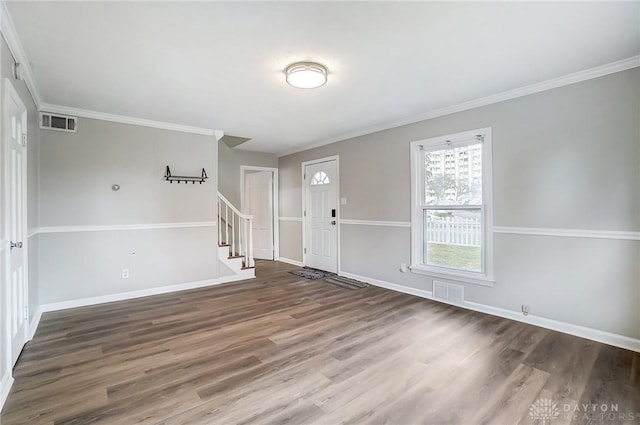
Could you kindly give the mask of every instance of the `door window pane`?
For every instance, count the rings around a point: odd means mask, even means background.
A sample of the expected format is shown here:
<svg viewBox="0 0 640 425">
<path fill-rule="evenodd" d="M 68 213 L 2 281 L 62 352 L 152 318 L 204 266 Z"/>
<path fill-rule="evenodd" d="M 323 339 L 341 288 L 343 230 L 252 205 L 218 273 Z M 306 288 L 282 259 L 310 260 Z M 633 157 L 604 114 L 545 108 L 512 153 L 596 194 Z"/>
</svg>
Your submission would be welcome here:
<svg viewBox="0 0 640 425">
<path fill-rule="evenodd" d="M 323 171 L 319 171 L 314 174 L 314 175 L 311 180 L 311 184 L 312 186 L 330 184 L 330 181 L 328 175 Z"/>
</svg>

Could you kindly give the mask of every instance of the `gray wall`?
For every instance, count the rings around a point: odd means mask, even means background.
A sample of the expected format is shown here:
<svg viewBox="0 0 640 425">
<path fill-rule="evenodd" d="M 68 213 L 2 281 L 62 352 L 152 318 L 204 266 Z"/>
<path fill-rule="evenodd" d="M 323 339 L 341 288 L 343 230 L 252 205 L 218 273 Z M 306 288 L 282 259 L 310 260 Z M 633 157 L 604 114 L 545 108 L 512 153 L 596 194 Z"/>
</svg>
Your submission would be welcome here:
<svg viewBox="0 0 640 425">
<path fill-rule="evenodd" d="M 340 194 L 349 200 L 341 209 L 342 219 L 393 221 L 410 221 L 410 141 L 490 126 L 493 130 L 494 226 L 597 230 L 640 231 L 640 69 L 631 70 L 471 110 L 355 138 L 280 158 L 280 216 L 301 217 L 301 162 L 333 155 L 340 155 Z M 529 304 L 534 315 L 633 337 L 640 338 L 640 242 L 634 241 L 499 234 L 495 233 L 495 287 L 489 288 L 465 283 L 466 300 L 519 312 L 521 304 Z M 400 262 L 410 263 L 410 232 L 409 228 L 341 225 L 341 267 L 343 271 L 431 291 L 432 278 L 399 272 Z M 301 222 L 280 223 L 281 256 L 301 261 Z"/>
<path fill-rule="evenodd" d="M 218 171 L 219 181 L 219 191 L 235 206 L 240 210 L 241 202 L 241 191 L 240 166 L 245 165 L 278 168 L 278 157 L 274 154 L 256 152 L 230 148 L 224 143 L 219 143 L 218 151 L 219 155 L 219 167 Z"/>
<path fill-rule="evenodd" d="M 43 228 L 40 237 L 40 303 L 44 304 L 209 279 L 218 277 L 217 240 L 215 227 L 98 231 L 72 231 L 50 232 L 64 226 L 87 226 L 174 223 L 216 221 L 217 165 L 217 144 L 214 137 L 80 118 L 77 133 L 41 130 L 40 180 L 40 224 Z M 204 166 L 210 179 L 203 184 L 171 184 L 163 180 L 166 165 L 170 166 L 173 175 L 198 175 Z M 121 279 L 122 268 L 130 269 L 130 279 Z M 112 184 L 120 184 L 120 191 L 111 191 Z"/>
<path fill-rule="evenodd" d="M 10 79 L 27 108 L 28 122 L 27 132 L 28 136 L 27 161 L 28 173 L 27 181 L 28 201 L 28 229 L 32 230 L 39 226 L 38 217 L 38 200 L 39 196 L 38 183 L 38 155 L 39 137 L 37 108 L 24 82 L 16 80 L 13 73 L 14 60 L 4 38 L 0 37 L 0 99 L 4 99 L 4 86 L 6 78 Z M 29 298 L 30 320 L 36 311 L 39 304 L 38 295 L 38 275 L 37 264 L 38 244 L 37 235 L 25 241 L 28 251 Z M 8 336 L 6 330 L 5 316 L 3 312 L 0 316 L 0 379 L 6 372 L 5 344 L 8 344 Z M 0 288 L 0 305 L 5 306 L 6 288 Z M 4 175 L 4 159 L 0 151 L 0 164 L 2 168 L 0 175 Z M 4 193 L 0 193 L 0 203 L 5 199 Z M 5 270 L 6 264 L 0 264 L 0 270 Z M 4 257 L 0 255 L 0 262 L 4 261 Z M 0 226 L 4 225 L 3 219 Z M 3 190 L 0 184 L 0 192 Z"/>
<path fill-rule="evenodd" d="M 217 232 L 216 227 L 188 228 L 48 233 L 42 234 L 40 240 L 41 259 L 40 263 L 42 279 L 40 295 L 43 304 L 131 291 L 210 279 L 218 277 Z M 130 269 L 130 279 L 122 279 L 120 271 L 124 268 Z"/>
</svg>

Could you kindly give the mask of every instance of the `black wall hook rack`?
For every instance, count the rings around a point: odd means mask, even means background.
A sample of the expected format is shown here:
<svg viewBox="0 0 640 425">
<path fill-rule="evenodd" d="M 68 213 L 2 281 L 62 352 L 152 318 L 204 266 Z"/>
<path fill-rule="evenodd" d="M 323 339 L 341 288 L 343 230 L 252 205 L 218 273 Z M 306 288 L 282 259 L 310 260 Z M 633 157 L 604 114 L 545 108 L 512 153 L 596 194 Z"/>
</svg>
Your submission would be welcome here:
<svg viewBox="0 0 640 425">
<path fill-rule="evenodd" d="M 202 168 L 201 176 L 172 176 L 169 166 L 167 164 L 164 179 L 172 184 L 175 180 L 178 184 L 181 182 L 185 182 L 187 185 L 190 181 L 193 185 L 197 182 L 201 185 L 208 177 L 204 168 Z"/>
</svg>

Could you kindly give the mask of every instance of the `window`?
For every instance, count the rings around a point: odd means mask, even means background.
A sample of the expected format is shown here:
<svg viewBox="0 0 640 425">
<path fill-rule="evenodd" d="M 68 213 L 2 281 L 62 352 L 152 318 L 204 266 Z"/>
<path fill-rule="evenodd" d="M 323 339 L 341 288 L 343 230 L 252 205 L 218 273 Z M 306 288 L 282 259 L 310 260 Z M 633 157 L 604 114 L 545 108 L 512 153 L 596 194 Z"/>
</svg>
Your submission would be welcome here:
<svg viewBox="0 0 640 425">
<path fill-rule="evenodd" d="M 330 182 L 328 175 L 323 171 L 317 171 L 313 176 L 310 183 L 312 186 L 329 184 Z"/>
<path fill-rule="evenodd" d="M 492 229 L 491 132 L 490 128 L 478 130 L 413 142 L 411 146 L 412 166 L 412 271 L 442 277 L 447 277 L 473 283 L 490 284 L 492 277 Z"/>
</svg>

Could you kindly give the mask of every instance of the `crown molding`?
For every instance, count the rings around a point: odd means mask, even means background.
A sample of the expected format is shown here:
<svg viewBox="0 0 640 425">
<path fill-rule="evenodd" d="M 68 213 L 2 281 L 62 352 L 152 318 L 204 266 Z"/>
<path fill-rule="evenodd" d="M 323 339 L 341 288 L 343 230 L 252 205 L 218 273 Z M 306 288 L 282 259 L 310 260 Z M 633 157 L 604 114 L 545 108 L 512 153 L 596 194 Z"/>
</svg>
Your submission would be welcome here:
<svg viewBox="0 0 640 425">
<path fill-rule="evenodd" d="M 4 0 L 0 0 L 0 29 L 16 62 L 20 63 L 26 85 L 38 110 L 42 112 L 49 112 L 107 121 L 141 126 L 216 137 L 218 141 L 222 136 L 223 132 L 217 130 L 164 122 L 89 110 L 45 103 L 39 93 L 31 66 L 18 35 Z"/>
<path fill-rule="evenodd" d="M 638 67 L 640 67 L 640 55 L 617 61 L 552 79 L 510 90 L 454 105 L 434 110 L 414 116 L 350 132 L 278 153 L 278 157 L 281 157 L 327 145 L 333 143 L 382 131 L 460 112 L 505 101 L 569 85 Z"/>
<path fill-rule="evenodd" d="M 55 113 L 105 121 L 134 125 L 175 131 L 180 132 L 212 136 L 216 136 L 216 130 L 205 128 L 184 125 L 145 119 L 121 115 L 107 113 L 65 106 L 44 103 L 38 108 L 42 112 L 46 112 Z"/>
<path fill-rule="evenodd" d="M 564 86 L 600 77 L 634 68 L 640 66 L 640 55 L 635 56 L 574 73 L 515 89 L 431 111 L 415 116 L 350 132 L 278 153 L 278 157 L 289 155 L 337 142 L 422 121 L 452 114 Z M 21 64 L 25 82 L 39 111 L 51 112 L 107 121 L 162 129 L 211 136 L 215 137 L 218 142 L 224 134 L 221 130 L 217 130 L 151 120 L 45 103 L 40 96 L 30 64 L 9 13 L 4 0 L 0 0 L 0 31 L 3 35 L 15 60 Z"/>
<path fill-rule="evenodd" d="M 42 99 L 37 88 L 33 72 L 23 46 L 18 36 L 13 22 L 6 6 L 6 2 L 3 0 L 0 3 L 0 30 L 16 62 L 20 64 L 24 80 L 35 104 L 38 109 L 42 103 Z"/>
</svg>

